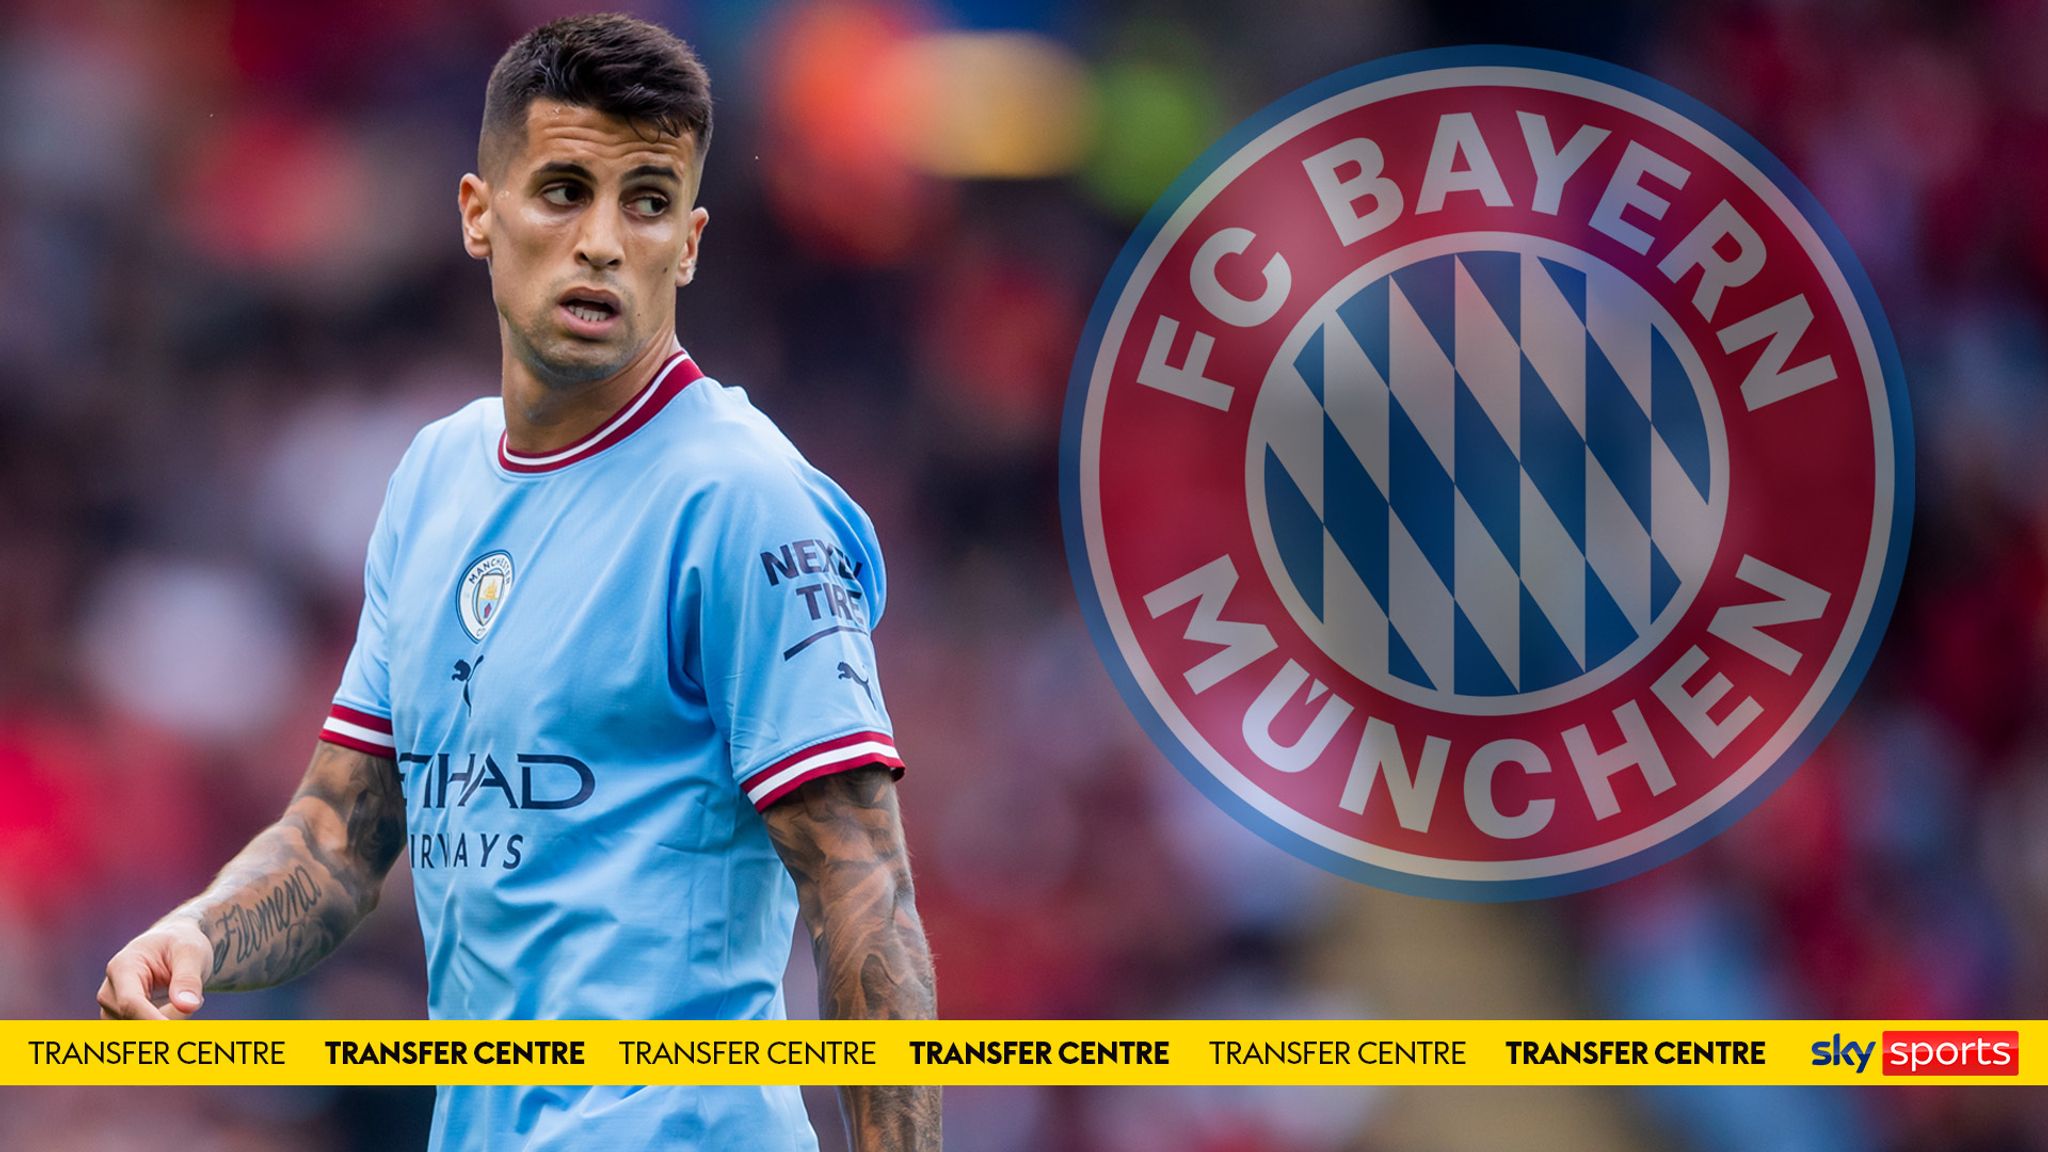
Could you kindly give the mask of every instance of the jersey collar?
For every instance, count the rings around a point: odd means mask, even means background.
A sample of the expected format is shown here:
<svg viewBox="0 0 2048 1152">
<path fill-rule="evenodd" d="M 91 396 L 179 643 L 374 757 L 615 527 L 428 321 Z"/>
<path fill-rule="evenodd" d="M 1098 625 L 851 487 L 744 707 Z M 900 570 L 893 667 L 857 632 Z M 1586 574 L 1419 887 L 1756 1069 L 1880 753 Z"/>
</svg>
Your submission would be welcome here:
<svg viewBox="0 0 2048 1152">
<path fill-rule="evenodd" d="M 704 374 L 685 350 L 677 349 L 663 363 L 649 382 L 606 423 L 570 445 L 544 455 L 531 455 L 510 450 L 506 433 L 501 432 L 497 448 L 498 463 L 508 472 L 525 475 L 556 471 L 598 454 L 627 438 L 657 415 L 677 394 Z"/>
</svg>

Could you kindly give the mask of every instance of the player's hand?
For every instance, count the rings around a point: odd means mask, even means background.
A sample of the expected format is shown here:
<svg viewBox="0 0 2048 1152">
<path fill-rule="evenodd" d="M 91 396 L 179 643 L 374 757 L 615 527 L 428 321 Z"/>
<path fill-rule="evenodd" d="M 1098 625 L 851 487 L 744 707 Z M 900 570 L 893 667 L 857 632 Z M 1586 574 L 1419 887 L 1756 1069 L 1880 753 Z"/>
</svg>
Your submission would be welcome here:
<svg viewBox="0 0 2048 1152">
<path fill-rule="evenodd" d="M 214 958 L 212 946 L 195 920 L 173 915 L 132 940 L 109 961 L 97 997 L 101 1019 L 183 1020 L 197 1012 L 203 1004 L 205 984 L 212 972 Z"/>
</svg>

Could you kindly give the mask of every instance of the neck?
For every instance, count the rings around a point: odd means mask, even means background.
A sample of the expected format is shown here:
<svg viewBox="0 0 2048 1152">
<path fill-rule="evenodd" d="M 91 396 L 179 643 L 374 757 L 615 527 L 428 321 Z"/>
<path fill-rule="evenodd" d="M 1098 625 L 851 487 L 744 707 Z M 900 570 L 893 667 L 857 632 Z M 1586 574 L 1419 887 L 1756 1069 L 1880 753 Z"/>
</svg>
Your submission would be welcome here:
<svg viewBox="0 0 2048 1152">
<path fill-rule="evenodd" d="M 662 363 L 680 347 L 671 331 L 649 342 L 622 369 L 602 379 L 567 387 L 544 382 L 507 345 L 504 349 L 501 370 L 507 447 L 515 452 L 541 456 L 571 445 L 604 425 L 649 382 Z"/>
</svg>

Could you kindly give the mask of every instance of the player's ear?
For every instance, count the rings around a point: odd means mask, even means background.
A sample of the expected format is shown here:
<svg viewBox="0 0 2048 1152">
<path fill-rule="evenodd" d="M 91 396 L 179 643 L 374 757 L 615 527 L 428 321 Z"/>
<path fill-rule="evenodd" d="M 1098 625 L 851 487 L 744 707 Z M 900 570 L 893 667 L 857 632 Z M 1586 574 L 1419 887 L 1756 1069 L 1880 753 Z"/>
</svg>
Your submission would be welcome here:
<svg viewBox="0 0 2048 1152">
<path fill-rule="evenodd" d="M 686 237 L 681 257 L 678 264 L 675 282 L 678 288 L 686 286 L 694 279 L 702 234 L 708 221 L 708 211 L 700 205 L 692 209 L 686 231 Z"/>
<path fill-rule="evenodd" d="M 473 259 L 487 260 L 491 257 L 489 238 L 490 186 L 480 177 L 472 173 L 463 176 L 458 187 L 458 205 L 460 211 L 464 248 Z"/>
</svg>

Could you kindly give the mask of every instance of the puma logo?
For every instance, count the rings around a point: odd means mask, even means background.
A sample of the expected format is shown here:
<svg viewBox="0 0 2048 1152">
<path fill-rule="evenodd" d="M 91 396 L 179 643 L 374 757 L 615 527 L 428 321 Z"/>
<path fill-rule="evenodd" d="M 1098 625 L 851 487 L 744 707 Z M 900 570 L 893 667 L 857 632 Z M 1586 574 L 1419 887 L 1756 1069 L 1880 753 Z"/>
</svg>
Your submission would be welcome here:
<svg viewBox="0 0 2048 1152">
<path fill-rule="evenodd" d="M 838 678 L 852 681 L 859 684 L 867 693 L 872 704 L 878 705 L 873 689 L 868 679 L 862 676 L 847 661 L 840 661 L 838 665 Z"/>
<path fill-rule="evenodd" d="M 451 679 L 464 684 L 462 697 L 466 710 L 473 711 L 471 696 L 471 684 L 473 676 L 480 667 L 483 657 L 479 656 L 474 662 L 457 659 Z"/>
</svg>

